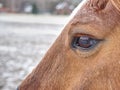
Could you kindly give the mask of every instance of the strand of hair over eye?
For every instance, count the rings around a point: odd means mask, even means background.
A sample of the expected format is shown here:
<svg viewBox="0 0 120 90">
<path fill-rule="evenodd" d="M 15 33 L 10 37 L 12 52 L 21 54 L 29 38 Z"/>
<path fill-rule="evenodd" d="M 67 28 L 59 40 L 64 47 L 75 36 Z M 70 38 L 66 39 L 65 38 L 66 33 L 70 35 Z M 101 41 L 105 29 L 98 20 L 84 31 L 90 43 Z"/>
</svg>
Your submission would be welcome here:
<svg viewBox="0 0 120 90">
<path fill-rule="evenodd" d="M 116 8 L 120 11 L 120 0 L 111 0 L 111 1 Z"/>
</svg>

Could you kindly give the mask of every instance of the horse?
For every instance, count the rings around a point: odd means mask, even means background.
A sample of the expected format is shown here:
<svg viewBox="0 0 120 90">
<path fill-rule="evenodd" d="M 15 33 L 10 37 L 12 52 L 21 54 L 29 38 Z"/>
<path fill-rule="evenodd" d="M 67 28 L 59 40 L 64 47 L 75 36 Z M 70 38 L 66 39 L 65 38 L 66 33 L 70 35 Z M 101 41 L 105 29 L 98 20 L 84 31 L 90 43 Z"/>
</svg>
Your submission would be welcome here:
<svg viewBox="0 0 120 90">
<path fill-rule="evenodd" d="M 18 88 L 18 90 L 120 90 L 120 0 L 83 0 L 73 12 L 70 16 L 70 18 L 66 25 L 64 26 L 63 30 L 56 40 L 47 52 L 40 63 L 37 66 L 27 77 L 26 79 L 22 81 L 22 82 Z"/>
</svg>

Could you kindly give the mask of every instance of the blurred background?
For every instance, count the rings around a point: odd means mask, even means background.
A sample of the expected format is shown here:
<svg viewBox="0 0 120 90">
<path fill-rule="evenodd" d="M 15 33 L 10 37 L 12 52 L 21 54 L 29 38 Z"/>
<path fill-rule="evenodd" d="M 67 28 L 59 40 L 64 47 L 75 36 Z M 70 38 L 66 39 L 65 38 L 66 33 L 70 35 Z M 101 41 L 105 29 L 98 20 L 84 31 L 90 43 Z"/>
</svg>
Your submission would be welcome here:
<svg viewBox="0 0 120 90">
<path fill-rule="evenodd" d="M 16 88 L 25 77 L 27 74 L 31 72 L 34 67 L 38 64 L 43 56 L 54 41 L 60 33 L 64 24 L 65 24 L 67 20 L 69 15 L 74 9 L 82 0 L 0 0 L 0 90 L 15 90 Z"/>
<path fill-rule="evenodd" d="M 0 13 L 21 13 L 32 14 L 30 13 L 35 14 L 46 14 L 44 13 L 53 14 L 70 14 L 75 7 L 82 1 L 80 0 L 0 0 Z"/>
</svg>

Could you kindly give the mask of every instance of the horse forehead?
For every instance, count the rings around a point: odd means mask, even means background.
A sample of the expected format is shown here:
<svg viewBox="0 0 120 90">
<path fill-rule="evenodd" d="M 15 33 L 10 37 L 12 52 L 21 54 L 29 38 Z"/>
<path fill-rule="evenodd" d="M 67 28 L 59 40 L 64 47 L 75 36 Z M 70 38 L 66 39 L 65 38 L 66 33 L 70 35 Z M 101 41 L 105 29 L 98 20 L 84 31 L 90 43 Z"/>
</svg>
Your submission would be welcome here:
<svg viewBox="0 0 120 90">
<path fill-rule="evenodd" d="M 86 0 L 82 6 L 78 7 L 78 11 L 77 12 L 74 16 L 71 21 L 71 24 L 79 24 L 77 23 L 85 25 L 83 24 L 95 24 L 100 26 L 104 28 L 104 29 L 108 28 L 111 29 L 115 26 L 117 21 L 119 20 L 117 19 L 120 19 L 116 9 L 112 4 L 110 0 Z"/>
</svg>

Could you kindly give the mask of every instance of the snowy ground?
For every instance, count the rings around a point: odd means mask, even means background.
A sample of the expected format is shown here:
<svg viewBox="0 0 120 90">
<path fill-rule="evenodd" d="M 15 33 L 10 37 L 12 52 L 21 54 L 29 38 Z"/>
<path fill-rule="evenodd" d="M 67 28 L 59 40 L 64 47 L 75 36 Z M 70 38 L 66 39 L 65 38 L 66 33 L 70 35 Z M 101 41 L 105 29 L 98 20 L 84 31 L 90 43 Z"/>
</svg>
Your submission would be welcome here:
<svg viewBox="0 0 120 90">
<path fill-rule="evenodd" d="M 20 20 L 20 18 L 15 18 L 12 19 L 8 21 L 6 20 L 10 19 L 7 15 L 6 18 L 2 16 L 0 16 L 0 90 L 15 90 L 15 89 L 25 77 L 40 61 L 43 56 L 47 50 L 57 37 L 60 34 L 62 25 L 64 22 L 59 25 L 57 24 L 51 23 L 53 24 L 44 24 L 46 23 L 41 24 L 40 22 L 34 23 L 25 23 L 17 21 L 15 20 Z M 30 16 L 33 18 L 36 16 Z M 54 18 L 55 21 L 58 18 Z M 58 23 L 59 21 L 59 17 L 57 21 Z M 30 20 L 34 22 L 36 21 L 32 20 Z M 16 16 L 17 17 L 16 14 L 14 17 Z M 52 17 L 48 18 L 51 19 L 51 18 Z M 63 16 L 62 18 L 64 19 Z M 12 17 L 11 15 L 10 17 Z M 27 19 L 29 19 L 28 17 Z M 43 22 L 45 22 L 44 20 Z M 42 16 L 41 17 L 42 19 Z M 7 18 L 9 19 L 6 19 Z"/>
</svg>

